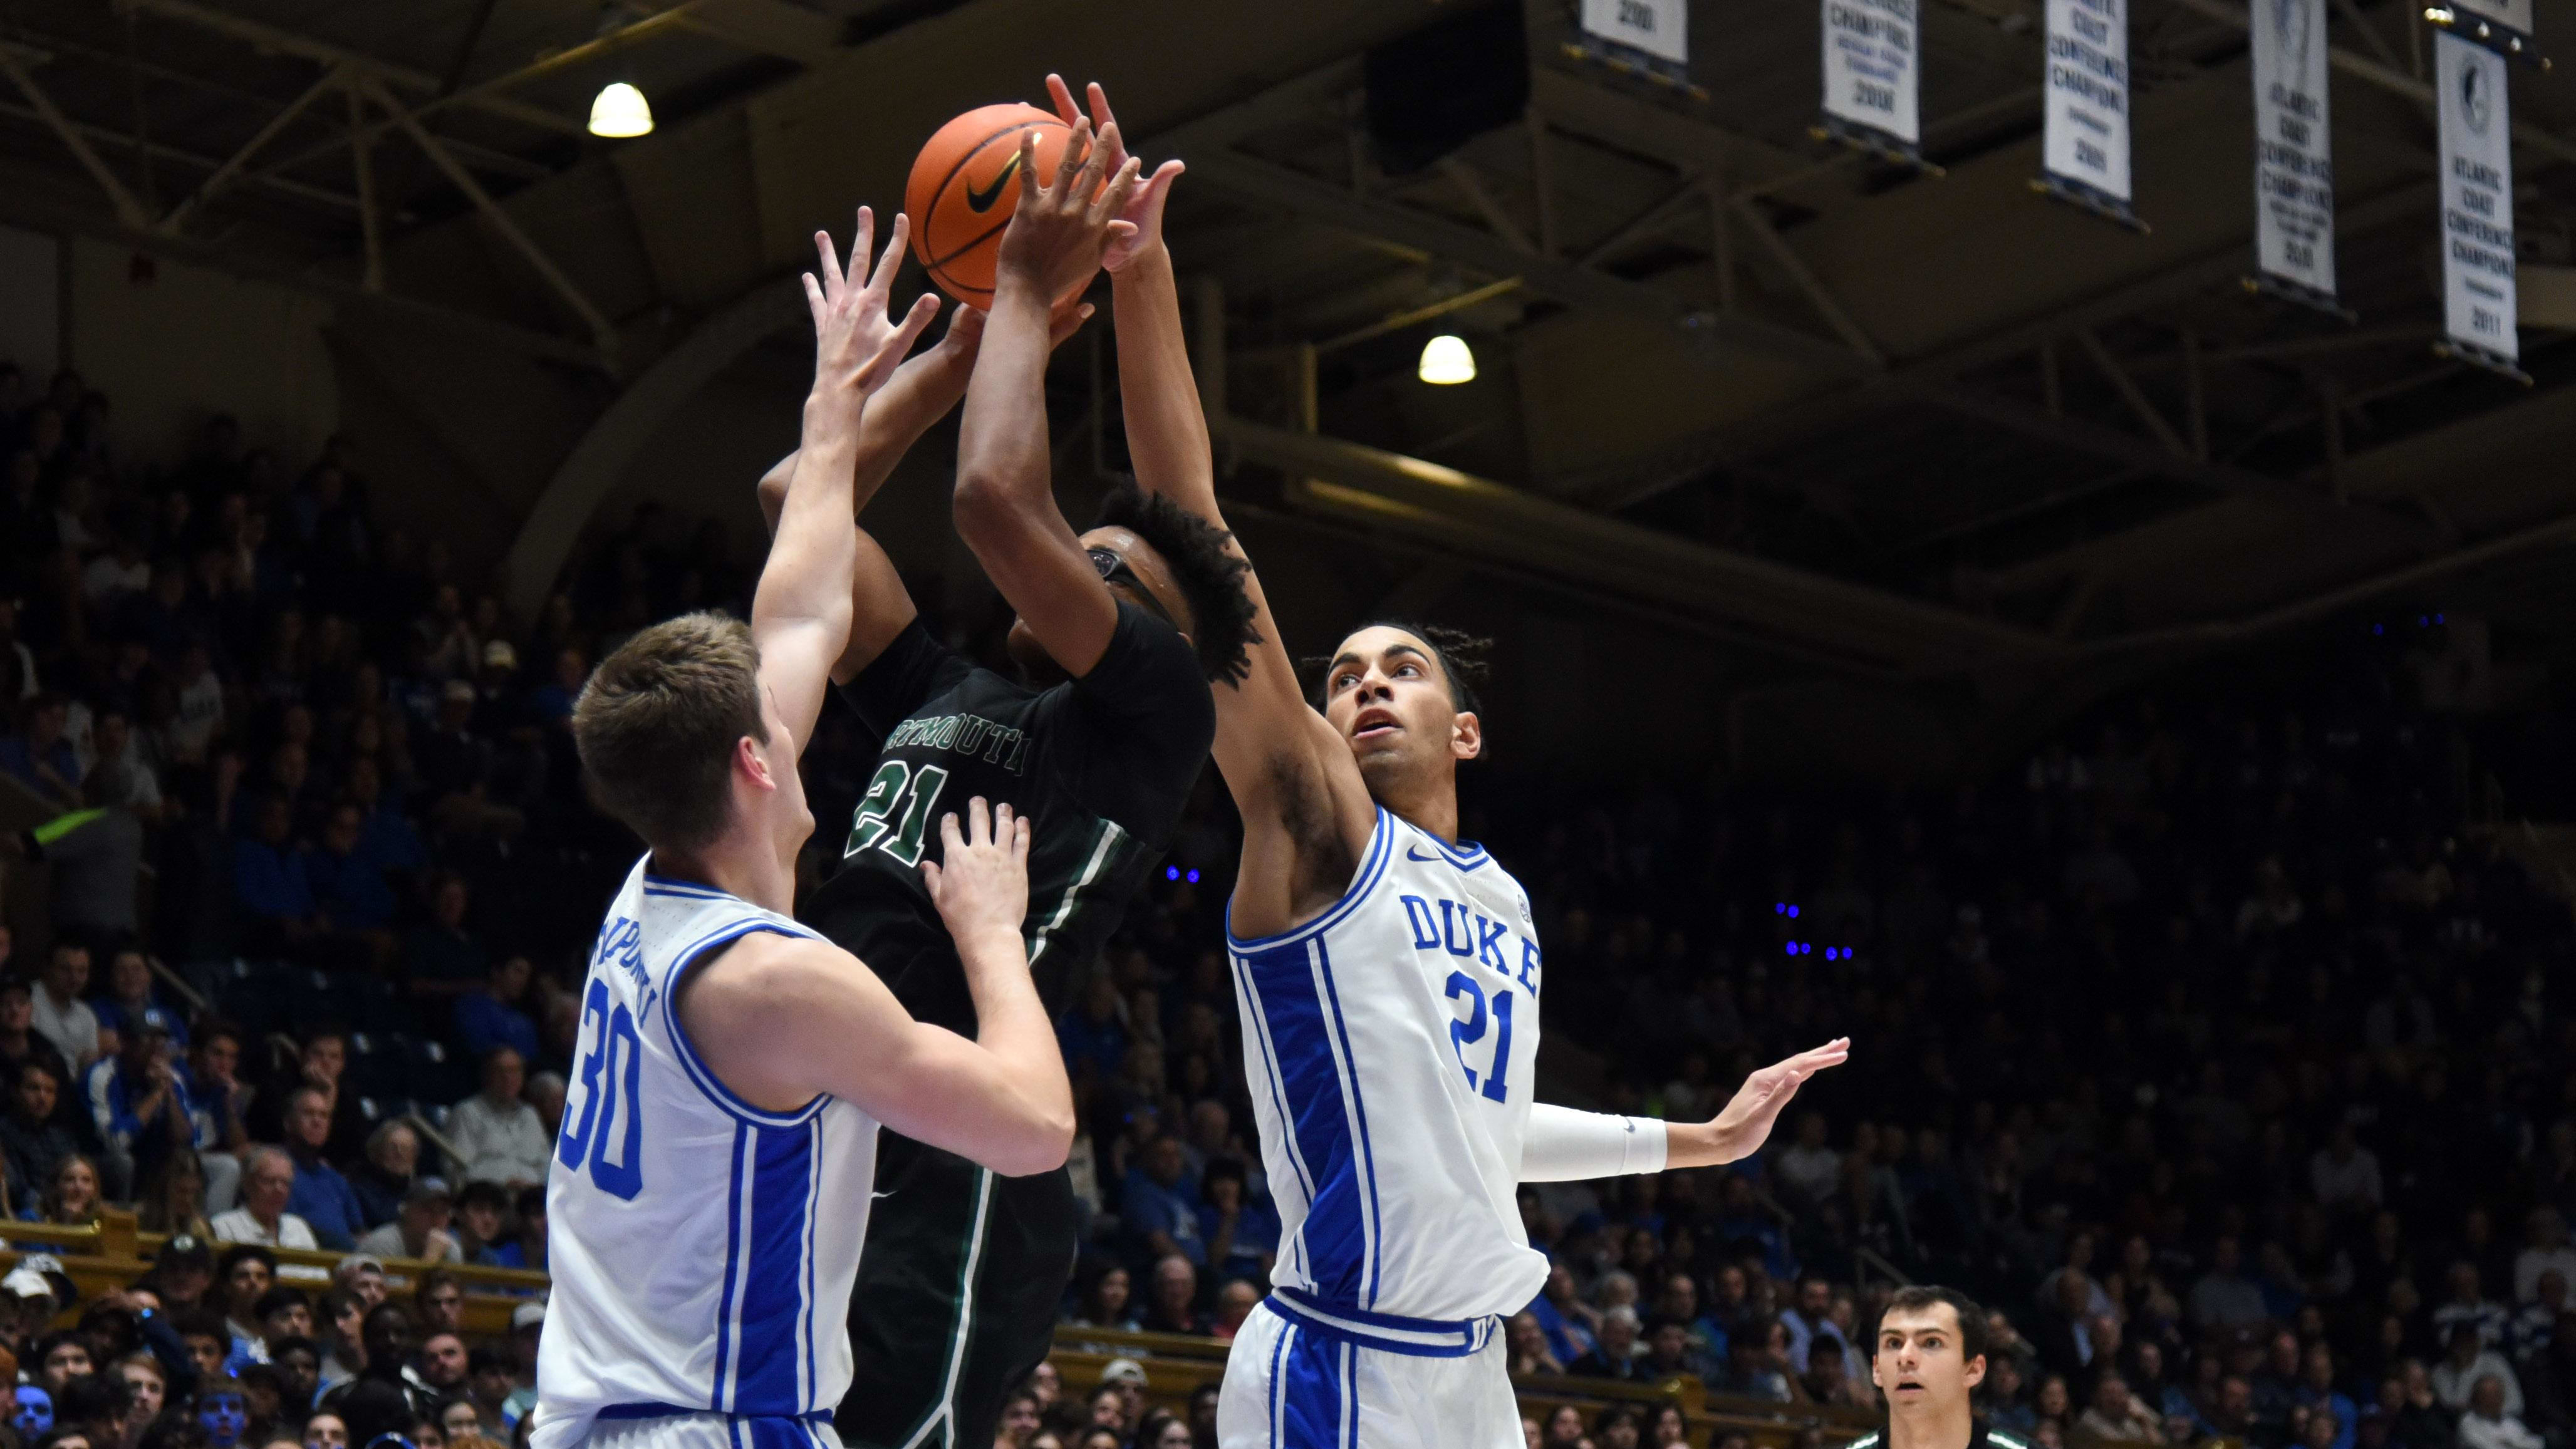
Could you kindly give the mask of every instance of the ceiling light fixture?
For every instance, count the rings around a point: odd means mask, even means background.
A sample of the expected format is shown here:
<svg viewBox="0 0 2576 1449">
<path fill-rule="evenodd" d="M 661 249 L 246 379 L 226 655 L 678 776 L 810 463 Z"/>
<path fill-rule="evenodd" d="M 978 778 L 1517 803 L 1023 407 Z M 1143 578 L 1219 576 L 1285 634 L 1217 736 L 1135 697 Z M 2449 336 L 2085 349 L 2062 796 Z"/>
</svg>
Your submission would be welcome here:
<svg viewBox="0 0 2576 1449">
<path fill-rule="evenodd" d="M 604 138 L 623 139 L 643 136 L 654 131 L 654 121 L 648 101 L 638 88 L 626 81 L 617 81 L 604 86 L 595 99 L 587 122 L 590 134 Z"/>
<path fill-rule="evenodd" d="M 1423 349 L 1419 365 L 1419 376 L 1423 382 L 1436 385 L 1454 385 L 1472 381 L 1477 375 L 1475 359 L 1467 342 L 1455 334 L 1441 334 L 1430 339 Z"/>
</svg>

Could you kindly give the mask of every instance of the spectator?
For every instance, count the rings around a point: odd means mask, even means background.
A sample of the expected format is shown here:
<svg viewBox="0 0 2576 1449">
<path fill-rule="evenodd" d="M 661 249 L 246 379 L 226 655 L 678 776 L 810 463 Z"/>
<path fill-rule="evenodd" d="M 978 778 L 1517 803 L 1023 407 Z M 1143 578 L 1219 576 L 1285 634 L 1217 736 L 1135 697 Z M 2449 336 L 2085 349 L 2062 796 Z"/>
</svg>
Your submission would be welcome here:
<svg viewBox="0 0 2576 1449">
<path fill-rule="evenodd" d="M 1225 1281 L 1217 1293 L 1217 1310 L 1209 1330 L 1213 1337 L 1231 1343 L 1261 1299 L 1261 1291 L 1251 1282 L 1242 1278 L 1233 1278 Z"/>
<path fill-rule="evenodd" d="M 547 1233 L 548 1221 L 545 1187 L 531 1186 L 520 1189 L 514 1206 L 512 1234 L 507 1239 L 487 1245 L 475 1260 L 479 1265 L 542 1272 L 548 1271 L 550 1259 Z"/>
<path fill-rule="evenodd" d="M 1177 1255 L 1195 1267 L 1206 1265 L 1206 1245 L 1199 1235 L 1199 1217 L 1185 1185 L 1183 1146 L 1177 1137 L 1166 1134 L 1155 1138 L 1126 1176 L 1120 1201 L 1120 1212 L 1135 1249 L 1150 1262 Z"/>
<path fill-rule="evenodd" d="M 2376 1155 L 2360 1145 L 2353 1124 L 2347 1120 L 2336 1123 L 2327 1146 L 2318 1150 L 2311 1159 L 2311 1186 L 2318 1204 L 2332 1210 L 2345 1213 L 2373 1212 L 2381 1205 L 2383 1193 L 2380 1164 Z"/>
<path fill-rule="evenodd" d="M 1227 1157 L 1210 1161 L 1201 1177 L 1201 1202 L 1197 1207 L 1198 1232 L 1210 1269 L 1220 1277 L 1268 1282 L 1280 1234 L 1278 1215 L 1268 1203 L 1247 1201 L 1246 1173 L 1241 1163 Z"/>
<path fill-rule="evenodd" d="M 444 1180 L 432 1175 L 416 1178 L 402 1201 L 398 1219 L 369 1231 L 356 1241 L 357 1250 L 371 1255 L 450 1263 L 464 1261 L 460 1245 L 449 1225 L 453 1209 L 452 1197 Z"/>
<path fill-rule="evenodd" d="M 295 847 L 291 803 L 285 796 L 272 794 L 261 798 L 255 808 L 254 825 L 248 838 L 234 842 L 233 892 L 244 919 L 245 941 L 252 949 L 271 955 L 287 954 L 324 927 L 307 874 L 307 857 Z"/>
<path fill-rule="evenodd" d="M 2465 1323 L 2475 1327 L 2485 1347 L 2501 1347 L 2506 1341 L 2510 1315 L 2504 1305 L 2483 1297 L 2482 1277 L 2478 1264 L 2466 1257 L 2453 1263 L 2446 1276 L 2448 1297 L 2431 1312 L 2431 1324 L 2438 1341 L 2448 1344 L 2452 1327 Z M 2461 1385 L 2462 1404 L 2470 1384 Z"/>
<path fill-rule="evenodd" d="M 289 1095 L 286 1114 L 287 1149 L 294 1163 L 294 1182 L 288 1207 L 325 1247 L 347 1251 L 365 1226 L 363 1209 L 348 1181 L 324 1156 L 332 1129 L 330 1096 L 321 1089 L 307 1084 Z"/>
<path fill-rule="evenodd" d="M 227 1358 L 208 1373 L 233 1373 L 240 1364 L 267 1362 L 266 1344 L 259 1328 L 258 1304 L 275 1285 L 276 1259 L 266 1246 L 242 1243 L 225 1251 L 218 1270 L 223 1287 L 224 1329 L 229 1339 Z"/>
<path fill-rule="evenodd" d="M 452 1165 L 466 1182 L 491 1182 L 513 1187 L 544 1182 L 554 1144 L 533 1108 L 522 1099 L 525 1073 L 524 1059 L 517 1050 L 504 1046 L 487 1053 L 482 1064 L 482 1090 L 453 1108 L 446 1129 L 462 1159 Z"/>
<path fill-rule="evenodd" d="M 1778 1156 L 1772 1167 L 1782 1186 L 1806 1204 L 1819 1207 L 1832 1199 L 1840 1183 L 1841 1155 L 1829 1145 L 1829 1124 L 1822 1112 L 1810 1111 L 1801 1114 L 1796 1142 Z"/>
<path fill-rule="evenodd" d="M 2186 1304 L 2191 1323 L 2206 1332 L 2257 1325 L 2269 1316 L 2260 1288 L 2241 1274 L 2241 1251 L 2237 1237 L 2222 1234 L 2213 1245 L 2210 1269 L 2191 1287 Z"/>
<path fill-rule="evenodd" d="M 388 1118 L 368 1136 L 363 1160 L 348 1174 L 350 1187 L 358 1202 L 365 1225 L 370 1229 L 385 1226 L 398 1216 L 415 1179 L 420 1144 L 418 1134 L 407 1122 Z"/>
<path fill-rule="evenodd" d="M 2105 1371 L 2096 1378 L 2089 1405 L 2073 1427 L 2077 1437 L 2117 1443 L 2162 1444 L 2164 1440 L 2160 1416 L 2134 1398 L 2124 1377 L 2116 1371 Z"/>
<path fill-rule="evenodd" d="M 2492 1376 L 2501 1385 L 2504 1413 L 2518 1418 L 2524 1405 L 2518 1378 L 2502 1355 L 2488 1345 L 2475 1321 L 2455 1321 L 2448 1330 L 2446 1357 L 2430 1370 L 2430 1385 L 2436 1398 L 2454 1413 L 2466 1410 L 2479 1380 Z"/>
<path fill-rule="evenodd" d="M 412 991 L 419 996 L 445 999 L 460 995 L 487 977 L 489 968 L 483 948 L 465 929 L 471 894 L 464 877 L 450 871 L 435 877 L 430 886 L 430 917 L 404 937 L 403 952 Z"/>
<path fill-rule="evenodd" d="M 97 1221 L 104 1205 L 99 1170 L 88 1158 L 75 1153 L 64 1157 L 58 1161 L 40 1199 L 38 1221 L 59 1226 L 89 1226 Z"/>
<path fill-rule="evenodd" d="M 81 785 L 83 776 L 78 755 L 66 732 L 70 711 L 69 702 L 59 695 L 40 694 L 23 707 L 18 730 L 0 737 L 0 770 L 62 810 L 79 809 L 83 803 Z"/>
<path fill-rule="evenodd" d="M 413 1318 L 419 1333 L 462 1333 L 465 1298 L 461 1283 L 454 1274 L 443 1268 L 433 1268 L 420 1275 L 413 1294 Z"/>
<path fill-rule="evenodd" d="M 311 1250 L 321 1246 L 310 1224 L 287 1208 L 297 1184 L 297 1163 L 284 1149 L 263 1146 L 253 1148 L 244 1164 L 241 1205 L 212 1219 L 213 1237 L 222 1242 Z"/>
<path fill-rule="evenodd" d="M 1130 1271 L 1114 1261 L 1095 1264 L 1088 1283 L 1081 1292 L 1078 1310 L 1069 1321 L 1076 1326 L 1105 1328 L 1128 1332 L 1140 1331 L 1141 1325 L 1130 1306 Z"/>
<path fill-rule="evenodd" d="M 1161 1257 L 1154 1264 L 1153 1290 L 1143 1325 L 1147 1331 L 1204 1336 L 1209 1332 L 1208 1320 L 1195 1308 L 1198 1286 L 1197 1268 L 1189 1259 L 1176 1253 Z"/>
<path fill-rule="evenodd" d="M 2360 1417 L 2357 1404 L 2337 1388 L 2334 1354 L 2327 1342 L 2308 1343 L 2301 1352 L 2301 1378 L 2292 1398 L 2297 1408 L 2311 1417 L 2331 1418 L 2335 1430 L 2316 1449 L 2354 1449 Z"/>
<path fill-rule="evenodd" d="M 363 810 L 354 802 L 344 800 L 328 811 L 320 841 L 303 853 L 299 867 L 309 889 L 312 911 L 329 930 L 345 934 L 382 933 L 394 918 L 396 898 L 384 868 L 365 839 Z"/>
<path fill-rule="evenodd" d="M 1639 1321 L 1633 1308 L 1623 1305 L 1604 1312 L 1595 1348 L 1565 1366 L 1570 1375 L 1635 1381 L 1644 1376 L 1638 1357 Z"/>
<path fill-rule="evenodd" d="M 1516 1382 L 1532 1374 L 1562 1374 L 1566 1366 L 1553 1352 L 1535 1314 L 1525 1310 L 1507 1320 L 1505 1328 L 1507 1373 Z"/>
<path fill-rule="evenodd" d="M 2576 1247 L 2570 1247 L 2567 1220 L 2557 1208 L 2545 1205 L 2532 1209 L 2526 1221 L 2526 1245 L 2515 1260 L 2513 1274 L 2515 1302 L 2526 1305 L 2537 1301 L 2542 1274 L 2556 1270 L 2563 1283 L 2576 1281 Z"/>
<path fill-rule="evenodd" d="M 91 955 L 86 947 L 68 940 L 55 942 L 32 998 L 31 1028 L 53 1046 L 60 1058 L 75 1070 L 84 1069 L 102 1055 L 98 1020 L 93 1010 L 81 998 L 91 971 Z"/>
<path fill-rule="evenodd" d="M 58 1164 L 78 1150 L 70 1134 L 58 1124 L 58 1082 L 51 1064 L 31 1058 L 19 1067 L 7 1117 L 0 1120 L 0 1152 L 4 1152 L 15 1211 L 32 1211 L 43 1184 L 51 1181 Z M 0 994 L 0 1018 L 5 1018 L 6 996 Z"/>
<path fill-rule="evenodd" d="M 144 1175 L 141 1183 L 138 1225 L 143 1231 L 186 1236 L 202 1242 L 214 1238 L 206 1202 L 207 1173 L 198 1152 L 181 1146 L 162 1157 L 156 1169 Z"/>
<path fill-rule="evenodd" d="M 107 1195 L 118 1200 L 131 1200 L 138 1177 L 155 1174 L 170 1152 L 193 1145 L 195 1130 L 185 1075 L 176 1062 L 168 1015 L 155 1006 L 130 1016 L 117 1053 L 92 1065 L 84 1088 L 98 1139 L 103 1144 Z"/>
<path fill-rule="evenodd" d="M 2472 1389 L 2467 1410 L 2458 1424 L 2459 1449 L 2544 1449 L 2544 1439 L 2523 1424 L 2516 1411 L 2507 1407 L 2506 1385 L 2500 1377 L 2492 1374 L 2480 1376 Z"/>
<path fill-rule="evenodd" d="M 518 1052 L 523 1062 L 539 1056 L 537 1026 L 525 1008 L 534 972 L 527 957 L 513 954 L 494 962 L 484 983 L 456 998 L 455 1015 L 458 1038 L 467 1053 L 485 1059 L 494 1051 L 505 1047 Z"/>
<path fill-rule="evenodd" d="M 465 1260 L 470 1263 L 483 1261 L 486 1254 L 495 1251 L 506 1236 L 507 1218 L 511 1202 L 509 1190 L 489 1180 L 467 1183 L 457 1195 L 455 1216 L 451 1229 L 458 1238 Z"/>
</svg>

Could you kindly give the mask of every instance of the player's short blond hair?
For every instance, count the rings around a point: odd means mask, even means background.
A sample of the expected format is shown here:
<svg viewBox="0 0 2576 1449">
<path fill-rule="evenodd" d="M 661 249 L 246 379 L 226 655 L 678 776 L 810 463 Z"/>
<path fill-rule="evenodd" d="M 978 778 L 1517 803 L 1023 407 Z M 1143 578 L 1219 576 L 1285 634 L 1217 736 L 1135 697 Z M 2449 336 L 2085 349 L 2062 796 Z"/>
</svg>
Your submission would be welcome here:
<svg viewBox="0 0 2576 1449">
<path fill-rule="evenodd" d="M 702 848 L 723 833 L 730 815 L 729 777 L 734 749 L 745 735 L 767 744 L 769 735 L 761 713 L 758 679 L 759 651 L 743 621 L 703 611 L 675 618 L 640 631 L 600 663 L 583 689 L 571 715 L 575 743 L 595 802 L 655 848 L 687 851 Z"/>
</svg>

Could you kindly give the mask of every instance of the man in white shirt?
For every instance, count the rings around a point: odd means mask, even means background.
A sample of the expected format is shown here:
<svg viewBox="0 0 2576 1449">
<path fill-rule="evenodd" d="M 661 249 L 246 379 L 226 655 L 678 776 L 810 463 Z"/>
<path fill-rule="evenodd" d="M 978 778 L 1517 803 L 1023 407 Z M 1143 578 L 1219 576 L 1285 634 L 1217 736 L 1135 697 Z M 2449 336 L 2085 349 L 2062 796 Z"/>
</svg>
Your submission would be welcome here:
<svg viewBox="0 0 2576 1449">
<path fill-rule="evenodd" d="M 453 1197 L 446 1182 L 438 1176 L 426 1175 L 416 1178 L 404 1198 L 398 1218 L 359 1237 L 355 1242 L 359 1253 L 437 1262 L 462 1263 L 463 1256 L 457 1236 L 448 1227 L 453 1210 Z"/>
<path fill-rule="evenodd" d="M 295 1164 L 285 1151 L 271 1145 L 253 1148 L 244 1170 L 240 1206 L 214 1217 L 210 1226 L 217 1241 L 316 1251 L 319 1246 L 311 1227 L 301 1218 L 284 1210 L 294 1187 Z"/>
<path fill-rule="evenodd" d="M 68 942 L 57 942 L 32 994 L 32 1029 L 53 1044 L 77 1072 L 102 1056 L 97 1018 L 81 996 L 91 973 L 91 956 L 85 947 Z"/>
<path fill-rule="evenodd" d="M 1796 1143 L 1781 1153 L 1772 1168 L 1777 1179 L 1806 1202 L 1818 1205 L 1833 1199 L 1840 1183 L 1841 1155 L 1828 1144 L 1828 1125 L 1822 1113 L 1810 1112 L 1801 1118 Z"/>
<path fill-rule="evenodd" d="M 2566 1283 L 2576 1284 L 2576 1249 L 2570 1246 L 2568 1225 L 2558 1209 L 2543 1205 L 2532 1210 L 2526 1222 L 2527 1245 L 2517 1256 L 2514 1267 L 2515 1302 L 2529 1305 L 2538 1297 L 2542 1274 L 2555 1270 Z"/>
<path fill-rule="evenodd" d="M 484 1058 L 481 1092 L 454 1107 L 445 1128 L 461 1159 L 455 1166 L 459 1177 L 467 1182 L 488 1181 L 514 1187 L 544 1184 L 554 1142 L 534 1108 L 521 1099 L 525 1064 L 516 1049 L 498 1046 Z"/>
<path fill-rule="evenodd" d="M 2501 1380 L 2491 1375 L 2479 1378 L 2471 1394 L 2469 1408 L 2459 1422 L 2457 1434 L 2461 1449 L 2543 1449 L 2544 1440 L 2505 1407 L 2504 1387 Z"/>
<path fill-rule="evenodd" d="M 2431 1369 L 2430 1378 L 2435 1395 L 2443 1405 L 2456 1411 L 2469 1409 L 2475 1390 L 2490 1377 L 2500 1386 L 2502 1414 L 2517 1417 L 2523 1409 L 2523 1396 L 2516 1375 L 2501 1353 L 2487 1347 L 2476 1324 L 2463 1321 L 2450 1326 L 2446 1358 Z"/>
</svg>

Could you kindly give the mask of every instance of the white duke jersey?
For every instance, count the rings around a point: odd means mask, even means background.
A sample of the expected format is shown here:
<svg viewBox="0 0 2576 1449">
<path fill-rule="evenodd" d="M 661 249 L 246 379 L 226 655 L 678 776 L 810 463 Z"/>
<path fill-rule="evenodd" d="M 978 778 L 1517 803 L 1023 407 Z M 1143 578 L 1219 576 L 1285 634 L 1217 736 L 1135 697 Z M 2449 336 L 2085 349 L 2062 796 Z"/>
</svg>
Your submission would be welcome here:
<svg viewBox="0 0 2576 1449">
<path fill-rule="evenodd" d="M 845 1320 L 870 1206 L 879 1124 L 851 1103 L 825 1095 L 792 1114 L 761 1111 L 733 1095 L 699 1059 L 672 1010 L 682 974 L 726 944 L 755 931 L 813 937 L 802 925 L 709 886 L 648 875 L 649 856 L 632 870 L 602 926 L 585 986 L 578 1064 L 547 1185 L 553 1287 L 538 1366 L 536 1449 L 565 1449 L 586 1439 L 594 1422 L 711 1412 L 751 1419 L 811 1419 L 835 1409 L 853 1374 Z"/>
<path fill-rule="evenodd" d="M 1454 1321 L 1514 1313 L 1538 1295 L 1548 1260 L 1530 1245 L 1515 1201 L 1539 1029 L 1540 956 L 1525 891 L 1478 846 L 1453 846 L 1383 810 L 1348 892 L 1318 919 L 1260 941 L 1229 937 L 1252 1098 L 1268 1177 L 1283 1227 L 1273 1281 L 1315 1316 Z"/>
</svg>

